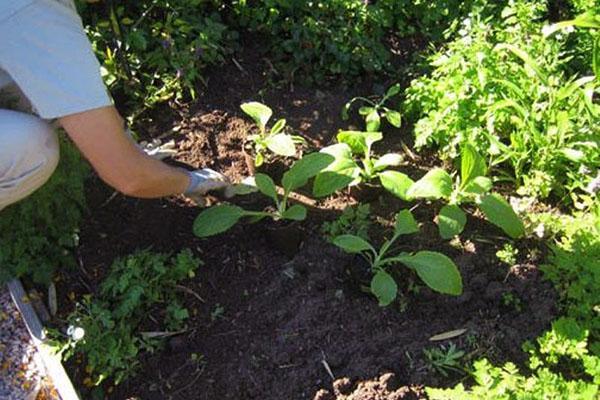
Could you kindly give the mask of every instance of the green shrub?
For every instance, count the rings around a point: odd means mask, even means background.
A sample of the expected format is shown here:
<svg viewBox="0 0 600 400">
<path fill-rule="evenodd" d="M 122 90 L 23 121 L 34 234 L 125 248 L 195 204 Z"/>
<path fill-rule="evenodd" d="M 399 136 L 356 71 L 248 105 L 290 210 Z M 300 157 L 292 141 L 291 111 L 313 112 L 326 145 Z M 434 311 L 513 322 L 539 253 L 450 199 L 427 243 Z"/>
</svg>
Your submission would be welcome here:
<svg viewBox="0 0 600 400">
<path fill-rule="evenodd" d="M 61 158 L 56 171 L 46 184 L 28 198 L 16 204 L 10 206 L 0 212 L 0 282 L 4 282 L 13 277 L 30 276 L 36 283 L 49 283 L 56 268 L 75 266 L 75 261 L 71 252 L 78 242 L 78 230 L 85 204 L 83 184 L 89 170 L 87 164 L 83 162 L 77 149 L 66 141 L 61 141 Z"/>
<path fill-rule="evenodd" d="M 501 18 L 489 16 L 486 9 L 476 11 L 463 22 L 458 37 L 430 59 L 433 69 L 432 73 L 413 81 L 407 93 L 406 110 L 415 120 L 415 147 L 438 145 L 443 158 L 455 158 L 464 142 L 472 144 L 489 159 L 491 164 L 502 169 L 506 179 L 515 180 L 521 194 L 545 198 L 553 192 L 561 197 L 576 189 L 583 189 L 593 178 L 600 165 L 600 125 L 598 119 L 600 108 L 594 101 L 592 93 L 597 89 L 597 82 L 581 76 L 571 76 L 564 72 L 566 60 L 563 56 L 565 35 L 546 38 L 542 35 L 543 19 L 547 11 L 544 3 L 515 0 L 501 14 Z"/>
<path fill-rule="evenodd" d="M 80 11 L 95 52 L 102 65 L 102 74 L 107 85 L 117 97 L 124 96 L 139 110 L 170 99 L 181 100 L 185 98 L 194 98 L 196 84 L 203 82 L 202 71 L 206 66 L 218 64 L 223 61 L 236 35 L 222 23 L 219 12 L 222 2 L 198 0 L 158 0 L 151 2 L 144 1 L 112 2 L 101 2 L 90 4 L 80 1 Z"/>
<path fill-rule="evenodd" d="M 261 33 L 265 36 L 269 52 L 287 79 L 300 76 L 310 83 L 320 83 L 328 77 L 357 77 L 364 74 L 390 70 L 389 60 L 391 53 L 386 40 L 389 36 L 405 37 L 418 32 L 427 38 L 440 39 L 444 31 L 457 16 L 464 14 L 472 2 L 451 0 L 435 1 L 382 0 L 376 1 L 352 0 L 308 1 L 298 0 L 238 0 L 233 2 L 235 22 L 242 28 Z"/>
<path fill-rule="evenodd" d="M 154 351 L 162 344 L 159 337 L 149 334 L 143 334 L 139 331 L 141 326 L 148 321 L 148 316 L 151 311 L 155 320 L 162 319 L 164 328 L 160 330 L 174 332 L 181 330 L 188 315 L 187 309 L 182 307 L 177 295 L 177 285 L 180 281 L 194 276 L 194 272 L 201 262 L 187 249 L 172 257 L 167 254 L 158 254 L 147 251 L 141 251 L 114 262 L 106 279 L 102 282 L 98 295 L 94 297 L 87 295 L 84 300 L 68 318 L 70 326 L 66 336 L 54 332 L 54 339 L 60 344 L 65 360 L 78 353 L 86 357 L 90 385 L 98 385 L 103 381 L 110 378 L 117 384 L 135 374 L 139 363 L 139 353 L 143 351 Z M 161 309 L 154 309 L 159 304 Z"/>
<path fill-rule="evenodd" d="M 467 390 L 461 383 L 452 389 L 427 389 L 430 399 L 513 399 L 518 400 L 557 399 L 582 399 L 596 400 L 600 392 L 600 325 L 600 304 L 598 296 L 600 292 L 600 204 L 595 207 L 571 217 L 557 217 L 553 215 L 538 216 L 550 233 L 555 233 L 558 238 L 552 246 L 548 265 L 543 268 L 546 277 L 552 281 L 559 292 L 561 311 L 564 316 L 555 321 L 550 330 L 537 339 L 536 344 L 527 344 L 523 347 L 529 352 L 529 368 L 532 374 L 526 374 L 510 362 L 498 368 L 485 359 L 475 362 L 473 376 L 477 383 Z"/>
</svg>

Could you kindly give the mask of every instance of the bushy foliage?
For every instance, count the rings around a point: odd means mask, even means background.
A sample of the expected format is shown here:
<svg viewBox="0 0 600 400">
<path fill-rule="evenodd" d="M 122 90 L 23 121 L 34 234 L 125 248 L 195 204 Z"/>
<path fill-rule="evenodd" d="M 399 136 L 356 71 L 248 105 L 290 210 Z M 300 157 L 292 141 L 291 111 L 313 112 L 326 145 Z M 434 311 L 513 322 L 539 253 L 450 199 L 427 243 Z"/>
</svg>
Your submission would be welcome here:
<svg viewBox="0 0 600 400">
<path fill-rule="evenodd" d="M 382 0 L 378 1 L 348 0 L 313 1 L 289 0 L 238 0 L 233 2 L 235 22 L 242 28 L 261 33 L 267 38 L 268 51 L 284 74 L 286 78 L 301 77 L 310 83 L 322 83 L 326 77 L 356 77 L 363 74 L 389 70 L 390 51 L 386 41 L 390 36 L 405 37 L 418 32 L 426 37 L 438 39 L 455 18 L 467 10 L 472 1 L 465 2 L 453 0 L 435 1 Z"/>
<path fill-rule="evenodd" d="M 430 59 L 433 72 L 414 81 L 407 92 L 406 111 L 416 119 L 415 132 L 415 143 L 418 148 L 432 145 L 439 146 L 441 156 L 455 159 L 462 144 L 470 143 L 489 158 L 491 164 L 500 167 L 508 179 L 515 179 L 521 194 L 547 197 L 552 192 L 561 196 L 571 191 L 584 188 L 600 165 L 600 126 L 598 117 L 600 108 L 592 96 L 598 85 L 591 77 L 571 76 L 564 71 L 566 60 L 563 56 L 565 37 L 560 35 L 546 39 L 542 33 L 546 8 L 544 3 L 515 0 L 497 16 L 488 16 L 487 8 L 474 11 L 469 18 L 463 21 L 458 37 Z"/>
<path fill-rule="evenodd" d="M 160 339 L 152 335 L 143 335 L 139 329 L 155 306 L 160 305 L 163 311 L 157 311 L 153 318 L 163 320 L 165 331 L 176 331 L 181 329 L 189 315 L 187 309 L 182 307 L 177 295 L 177 285 L 180 281 L 194 276 L 194 272 L 201 262 L 195 258 L 190 250 L 184 250 L 172 257 L 167 254 L 159 254 L 148 251 L 141 251 L 114 262 L 107 277 L 102 283 L 98 294 L 94 297 L 87 295 L 84 300 L 68 318 L 70 326 L 66 337 L 55 333 L 55 339 L 62 344 L 64 357 L 68 358 L 76 354 L 84 355 L 87 361 L 88 385 L 98 385 L 104 380 L 110 378 L 117 384 L 134 374 L 139 364 L 139 354 L 143 351 L 152 351 L 160 346 Z"/>
<path fill-rule="evenodd" d="M 169 99 L 181 100 L 195 96 L 195 88 L 203 79 L 203 68 L 220 63 L 229 51 L 235 34 L 222 23 L 219 11 L 222 5 L 220 1 L 188 0 L 160 0 L 151 2 L 139 1 L 100 2 L 92 4 L 80 2 L 79 8 L 94 50 L 102 65 L 102 74 L 108 86 L 117 97 L 124 96 L 139 110 Z"/>
<path fill-rule="evenodd" d="M 508 363 L 501 367 L 494 366 L 486 359 L 475 362 L 473 376 L 477 384 L 468 390 L 461 384 L 452 389 L 427 389 L 431 399 L 543 399 L 597 399 L 600 392 L 600 357 L 599 316 L 600 306 L 598 298 L 600 291 L 600 209 L 593 208 L 586 212 L 570 217 L 559 218 L 547 215 L 542 217 L 548 230 L 556 232 L 558 238 L 552 249 L 549 264 L 544 267 L 545 274 L 555 285 L 561 296 L 560 302 L 564 316 L 555 321 L 549 331 L 537 339 L 536 345 L 526 343 L 525 348 L 529 353 L 529 367 L 532 373 L 528 375 L 519 370 L 513 363 Z"/>
<path fill-rule="evenodd" d="M 13 277 L 30 276 L 37 283 L 49 283 L 56 268 L 74 266 L 74 258 L 71 252 L 78 242 L 78 230 L 85 204 L 85 199 L 83 185 L 89 169 L 75 148 L 66 141 L 61 141 L 61 157 L 57 169 L 48 182 L 32 195 L 18 203 L 10 206 L 0 212 L 0 282 L 4 282 Z"/>
</svg>

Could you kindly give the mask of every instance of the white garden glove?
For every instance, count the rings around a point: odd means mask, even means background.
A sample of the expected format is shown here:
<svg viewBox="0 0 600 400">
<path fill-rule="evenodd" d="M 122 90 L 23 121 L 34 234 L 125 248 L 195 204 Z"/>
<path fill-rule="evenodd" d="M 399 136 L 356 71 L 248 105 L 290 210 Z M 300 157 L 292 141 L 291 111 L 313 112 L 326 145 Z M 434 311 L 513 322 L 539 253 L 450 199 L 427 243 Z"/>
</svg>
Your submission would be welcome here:
<svg viewBox="0 0 600 400">
<path fill-rule="evenodd" d="M 175 141 L 173 140 L 167 142 L 163 144 L 160 139 L 154 139 L 150 142 L 144 141 L 137 143 L 134 138 L 133 132 L 127 127 L 125 130 L 126 135 L 134 142 L 136 146 L 149 156 L 160 161 L 173 156 L 177 153 Z"/>
<path fill-rule="evenodd" d="M 144 141 L 140 142 L 138 146 L 148 155 L 153 158 L 159 160 L 164 160 L 165 158 L 169 158 L 173 156 L 177 153 L 175 141 L 173 140 L 163 143 L 159 139 L 155 139 L 151 142 L 146 142 Z"/>
<path fill-rule="evenodd" d="M 198 205 L 203 206 L 205 205 L 205 201 L 204 197 L 211 191 L 226 191 L 230 184 L 227 178 L 223 174 L 208 168 L 191 171 L 186 171 L 190 178 L 190 183 L 187 189 L 184 193 L 185 196 L 195 201 Z"/>
</svg>

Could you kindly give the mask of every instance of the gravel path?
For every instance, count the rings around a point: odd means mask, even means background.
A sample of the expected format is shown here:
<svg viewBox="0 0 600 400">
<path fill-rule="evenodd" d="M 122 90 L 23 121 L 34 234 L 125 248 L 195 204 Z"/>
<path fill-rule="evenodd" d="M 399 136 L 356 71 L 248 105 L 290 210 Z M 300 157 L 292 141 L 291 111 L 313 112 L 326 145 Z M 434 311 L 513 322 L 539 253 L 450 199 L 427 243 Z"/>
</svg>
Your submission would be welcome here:
<svg viewBox="0 0 600 400">
<path fill-rule="evenodd" d="M 13 302 L 7 289 L 0 286 L 0 399 L 7 400 L 28 400 L 51 399 L 52 391 L 44 378 L 43 365 L 32 342 L 20 315 Z"/>
</svg>

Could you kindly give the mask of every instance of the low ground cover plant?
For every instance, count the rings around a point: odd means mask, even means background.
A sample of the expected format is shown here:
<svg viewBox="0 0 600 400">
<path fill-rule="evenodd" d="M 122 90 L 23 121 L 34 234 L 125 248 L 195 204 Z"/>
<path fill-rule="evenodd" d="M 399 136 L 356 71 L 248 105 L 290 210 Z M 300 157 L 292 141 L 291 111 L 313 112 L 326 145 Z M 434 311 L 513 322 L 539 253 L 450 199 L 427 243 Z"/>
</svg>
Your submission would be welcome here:
<svg viewBox="0 0 600 400">
<path fill-rule="evenodd" d="M 182 306 L 177 294 L 179 282 L 192 277 L 201 263 L 188 248 L 173 256 L 144 250 L 115 261 L 107 277 L 102 283 L 96 296 L 86 295 L 83 301 L 68 318 L 70 326 L 65 335 L 55 331 L 53 336 L 65 360 L 77 355 L 84 355 L 86 362 L 87 381 L 88 386 L 97 386 L 108 378 L 118 384 L 135 374 L 140 362 L 139 355 L 145 351 L 151 352 L 160 347 L 162 337 L 182 329 L 188 316 L 188 310 Z M 148 319 L 148 313 L 157 312 L 156 305 L 164 308 L 153 316 L 162 322 L 161 332 L 140 332 L 140 328 Z"/>
<path fill-rule="evenodd" d="M 442 238 L 449 239 L 460 234 L 463 230 L 467 221 L 466 215 L 460 206 L 470 203 L 476 204 L 490 222 L 500 228 L 511 238 L 516 239 L 525 234 L 524 225 L 509 203 L 496 193 L 491 193 L 492 185 L 492 180 L 487 177 L 487 167 L 485 161 L 471 145 L 465 144 L 461 151 L 461 167 L 460 176 L 453 182 L 452 176 L 439 167 L 430 171 L 422 178 L 414 183 L 406 192 L 406 197 L 410 199 L 421 199 L 438 200 L 442 199 L 449 203 L 442 207 L 437 218 L 439 232 Z"/>
<path fill-rule="evenodd" d="M 307 184 L 309 179 L 313 177 L 333 162 L 333 157 L 322 153 L 312 153 L 295 162 L 289 170 L 284 173 L 282 181 L 283 194 L 280 195 L 274 182 L 267 174 L 256 174 L 254 182 L 258 190 L 273 201 L 274 209 L 257 211 L 246 210 L 236 205 L 224 204 L 217 205 L 201 212 L 194 222 L 194 233 L 200 237 L 208 237 L 224 232 L 232 227 L 241 219 L 247 217 L 252 222 L 257 222 L 264 218 L 270 218 L 276 221 L 284 220 L 293 221 L 305 220 L 307 212 L 305 207 L 299 204 L 289 205 L 289 194 Z"/>
<path fill-rule="evenodd" d="M 45 185 L 28 198 L 2 210 L 0 218 L 0 284 L 14 277 L 28 277 L 41 284 L 50 284 L 58 266 L 67 268 L 76 266 L 73 250 L 78 244 L 79 225 L 86 207 L 84 188 L 84 182 L 89 173 L 89 168 L 75 148 L 65 140 L 61 140 L 61 158 L 56 171 Z"/>
<path fill-rule="evenodd" d="M 258 134 L 249 135 L 247 139 L 251 144 L 254 157 L 254 166 L 259 167 L 265 162 L 265 153 L 268 149 L 275 154 L 287 157 L 291 157 L 296 155 L 296 143 L 303 143 L 303 139 L 296 135 L 292 135 L 284 132 L 286 125 L 286 119 L 280 119 L 269 129 L 267 125 L 272 115 L 272 110 L 267 106 L 258 102 L 248 102 L 241 105 L 241 109 L 254 120 L 260 130 Z"/>
<path fill-rule="evenodd" d="M 352 106 L 356 102 L 360 102 L 367 105 L 361 106 L 358 110 L 359 114 L 364 117 L 365 123 L 366 131 L 371 132 L 379 132 L 380 130 L 382 118 L 388 121 L 393 126 L 397 128 L 401 127 L 401 113 L 386 106 L 386 102 L 391 98 L 397 96 L 401 90 L 400 84 L 395 84 L 389 88 L 385 94 L 379 100 L 374 100 L 364 97 L 354 97 L 347 103 L 345 105 L 342 112 L 342 118 L 346 121 L 349 117 L 349 112 Z"/>
<path fill-rule="evenodd" d="M 402 173 L 388 169 L 402 164 L 403 158 L 400 154 L 389 153 L 379 157 L 374 156 L 371 151 L 372 145 L 383 138 L 382 132 L 340 131 L 337 136 L 338 143 L 321 149 L 322 153 L 328 154 L 334 157 L 334 162 L 316 176 L 313 187 L 313 195 L 320 197 L 326 196 L 348 186 L 354 186 L 379 180 L 382 186 L 393 194 L 404 199 L 406 191 L 413 182 L 409 177 Z"/>
<path fill-rule="evenodd" d="M 372 224 L 370 217 L 370 205 L 367 203 L 345 208 L 340 216 L 336 220 L 324 222 L 321 228 L 321 231 L 325 236 L 327 240 L 332 242 L 334 238 L 343 234 L 352 234 L 368 241 L 369 237 L 369 230 Z"/>
<path fill-rule="evenodd" d="M 488 398 L 495 399 L 532 399 L 545 398 L 594 400 L 600 392 L 600 344 L 597 294 L 600 290 L 600 205 L 596 205 L 585 211 L 576 213 L 572 216 L 560 216 L 548 214 L 537 215 L 537 223 L 543 224 L 549 237 L 557 236 L 551 242 L 551 255 L 543 272 L 554 284 L 560 296 L 561 316 L 553 323 L 551 329 L 541 336 L 533 343 L 525 343 L 524 348 L 529 354 L 528 368 L 531 372 L 525 372 L 511 362 L 495 367 L 487 358 L 475 362 L 472 374 L 476 383 L 468 388 L 461 383 L 452 389 L 426 389 L 430 398 L 439 400 Z"/>
<path fill-rule="evenodd" d="M 393 247 L 402 235 L 413 234 L 419 231 L 418 225 L 410 211 L 402 210 L 396 216 L 393 236 L 382 244 L 379 250 L 365 240 L 357 236 L 347 234 L 336 237 L 332 243 L 349 253 L 362 255 L 368 262 L 373 275 L 370 285 L 370 290 L 377 298 L 381 306 L 387 306 L 395 300 L 398 291 L 398 287 L 394 278 L 389 271 L 392 266 L 402 264 L 414 271 L 428 287 L 438 292 L 453 295 L 460 295 L 462 291 L 462 279 L 457 267 L 451 259 L 441 253 L 429 251 L 419 251 L 415 253 L 399 252 Z"/>
</svg>

